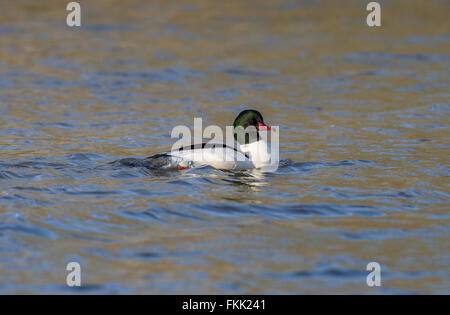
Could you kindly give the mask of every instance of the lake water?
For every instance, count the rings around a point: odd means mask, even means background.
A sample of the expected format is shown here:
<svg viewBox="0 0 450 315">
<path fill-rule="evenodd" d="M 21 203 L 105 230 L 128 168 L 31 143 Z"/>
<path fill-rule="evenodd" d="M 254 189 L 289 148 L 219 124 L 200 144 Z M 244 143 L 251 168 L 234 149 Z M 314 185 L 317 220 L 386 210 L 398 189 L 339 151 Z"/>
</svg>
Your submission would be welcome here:
<svg viewBox="0 0 450 315">
<path fill-rule="evenodd" d="M 149 293 L 154 294 L 335 293 L 450 293 L 449 208 L 450 30 L 449 1 L 382 1 L 382 27 L 367 27 L 365 1 L 200 1 L 82 1 L 82 28 L 66 27 L 66 3 L 59 1 L 4 1 L 0 3 L 0 293 Z M 206 168 L 164 173 L 108 164 L 122 157 L 144 157 L 168 150 L 176 139 L 169 137 L 174 125 L 193 126 L 193 117 L 202 117 L 205 125 L 230 126 L 238 112 L 248 107 L 260 110 L 268 124 L 280 126 L 280 168 L 269 174 L 235 173 Z M 66 287 L 66 265 L 73 260 L 81 263 L 82 288 Z M 366 265 L 373 260 L 381 265 L 382 286 L 368 287 Z"/>
</svg>

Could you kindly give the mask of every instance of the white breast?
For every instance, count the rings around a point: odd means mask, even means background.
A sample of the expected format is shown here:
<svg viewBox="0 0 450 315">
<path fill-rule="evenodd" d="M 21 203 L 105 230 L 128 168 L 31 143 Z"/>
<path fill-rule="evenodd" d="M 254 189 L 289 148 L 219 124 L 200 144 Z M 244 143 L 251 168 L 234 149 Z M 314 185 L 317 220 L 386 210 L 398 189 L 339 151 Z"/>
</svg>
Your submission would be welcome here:
<svg viewBox="0 0 450 315">
<path fill-rule="evenodd" d="M 255 168 L 260 168 L 264 166 L 270 165 L 270 151 L 267 143 L 263 140 L 259 140 L 248 144 L 242 145 L 240 147 L 241 151 L 250 155 L 250 158 Z"/>
</svg>

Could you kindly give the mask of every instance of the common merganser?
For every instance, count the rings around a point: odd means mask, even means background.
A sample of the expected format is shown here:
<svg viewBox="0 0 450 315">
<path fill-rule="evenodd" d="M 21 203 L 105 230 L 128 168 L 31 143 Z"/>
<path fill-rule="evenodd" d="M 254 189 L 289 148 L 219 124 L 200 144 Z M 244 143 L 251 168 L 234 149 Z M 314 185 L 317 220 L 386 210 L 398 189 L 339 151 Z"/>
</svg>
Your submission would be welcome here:
<svg viewBox="0 0 450 315">
<path fill-rule="evenodd" d="M 238 141 L 238 148 L 231 147 L 224 144 L 214 143 L 205 143 L 177 148 L 169 152 L 158 154 L 142 159 L 125 159 L 118 161 L 123 165 L 143 167 L 154 169 L 177 169 L 181 170 L 193 167 L 206 166 L 211 166 L 218 169 L 235 170 L 247 170 L 264 167 L 270 164 L 270 151 L 267 143 L 261 136 L 259 132 L 263 130 L 272 130 L 264 122 L 262 115 L 257 110 L 243 110 L 236 118 L 233 124 L 234 139 Z"/>
</svg>

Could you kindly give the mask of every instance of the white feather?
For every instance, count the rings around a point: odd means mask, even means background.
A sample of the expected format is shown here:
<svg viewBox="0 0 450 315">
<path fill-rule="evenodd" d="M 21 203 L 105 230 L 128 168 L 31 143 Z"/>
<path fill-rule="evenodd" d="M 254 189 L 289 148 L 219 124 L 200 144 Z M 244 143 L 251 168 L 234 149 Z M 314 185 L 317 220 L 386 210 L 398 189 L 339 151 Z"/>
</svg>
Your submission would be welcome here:
<svg viewBox="0 0 450 315">
<path fill-rule="evenodd" d="M 270 161 L 270 155 L 267 143 L 261 139 L 260 141 L 240 146 L 241 151 L 235 150 L 229 147 L 225 147 L 205 148 L 189 150 L 175 150 L 168 153 L 180 166 L 192 166 L 196 167 L 201 166 L 208 165 L 218 169 L 237 170 L 248 170 L 269 165 Z M 249 157 L 244 154 L 249 153 Z"/>
</svg>

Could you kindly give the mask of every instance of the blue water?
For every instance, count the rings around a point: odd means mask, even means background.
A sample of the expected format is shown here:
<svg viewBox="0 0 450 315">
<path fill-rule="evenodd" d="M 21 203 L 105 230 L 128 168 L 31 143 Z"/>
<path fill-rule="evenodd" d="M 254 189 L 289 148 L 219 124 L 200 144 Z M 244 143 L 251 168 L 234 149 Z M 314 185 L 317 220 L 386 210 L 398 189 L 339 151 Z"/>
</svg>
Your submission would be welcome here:
<svg viewBox="0 0 450 315">
<path fill-rule="evenodd" d="M 0 293 L 57 294 L 76 293 L 222 294 L 381 293 L 449 293 L 449 116 L 450 43 L 446 1 L 408 1 L 408 5 L 383 3 L 383 27 L 375 29 L 365 26 L 365 8 L 356 0 L 341 5 L 330 1 L 287 1 L 278 3 L 263 1 L 212 3 L 206 0 L 189 3 L 96 1 L 83 6 L 83 26 L 76 30 L 66 27 L 64 10 L 56 0 L 37 5 L 26 2 L 0 4 L 0 223 Z M 280 126 L 280 167 L 273 173 L 223 171 L 207 167 L 167 172 L 110 163 L 126 157 L 142 158 L 169 150 L 176 139 L 169 137 L 174 125 L 193 127 L 194 116 L 203 118 L 203 125 L 229 126 L 241 109 L 258 108 L 268 124 Z M 82 288 L 68 288 L 66 265 L 73 260 L 81 264 Z M 368 287 L 366 264 L 374 261 L 381 265 L 382 287 Z"/>
</svg>

